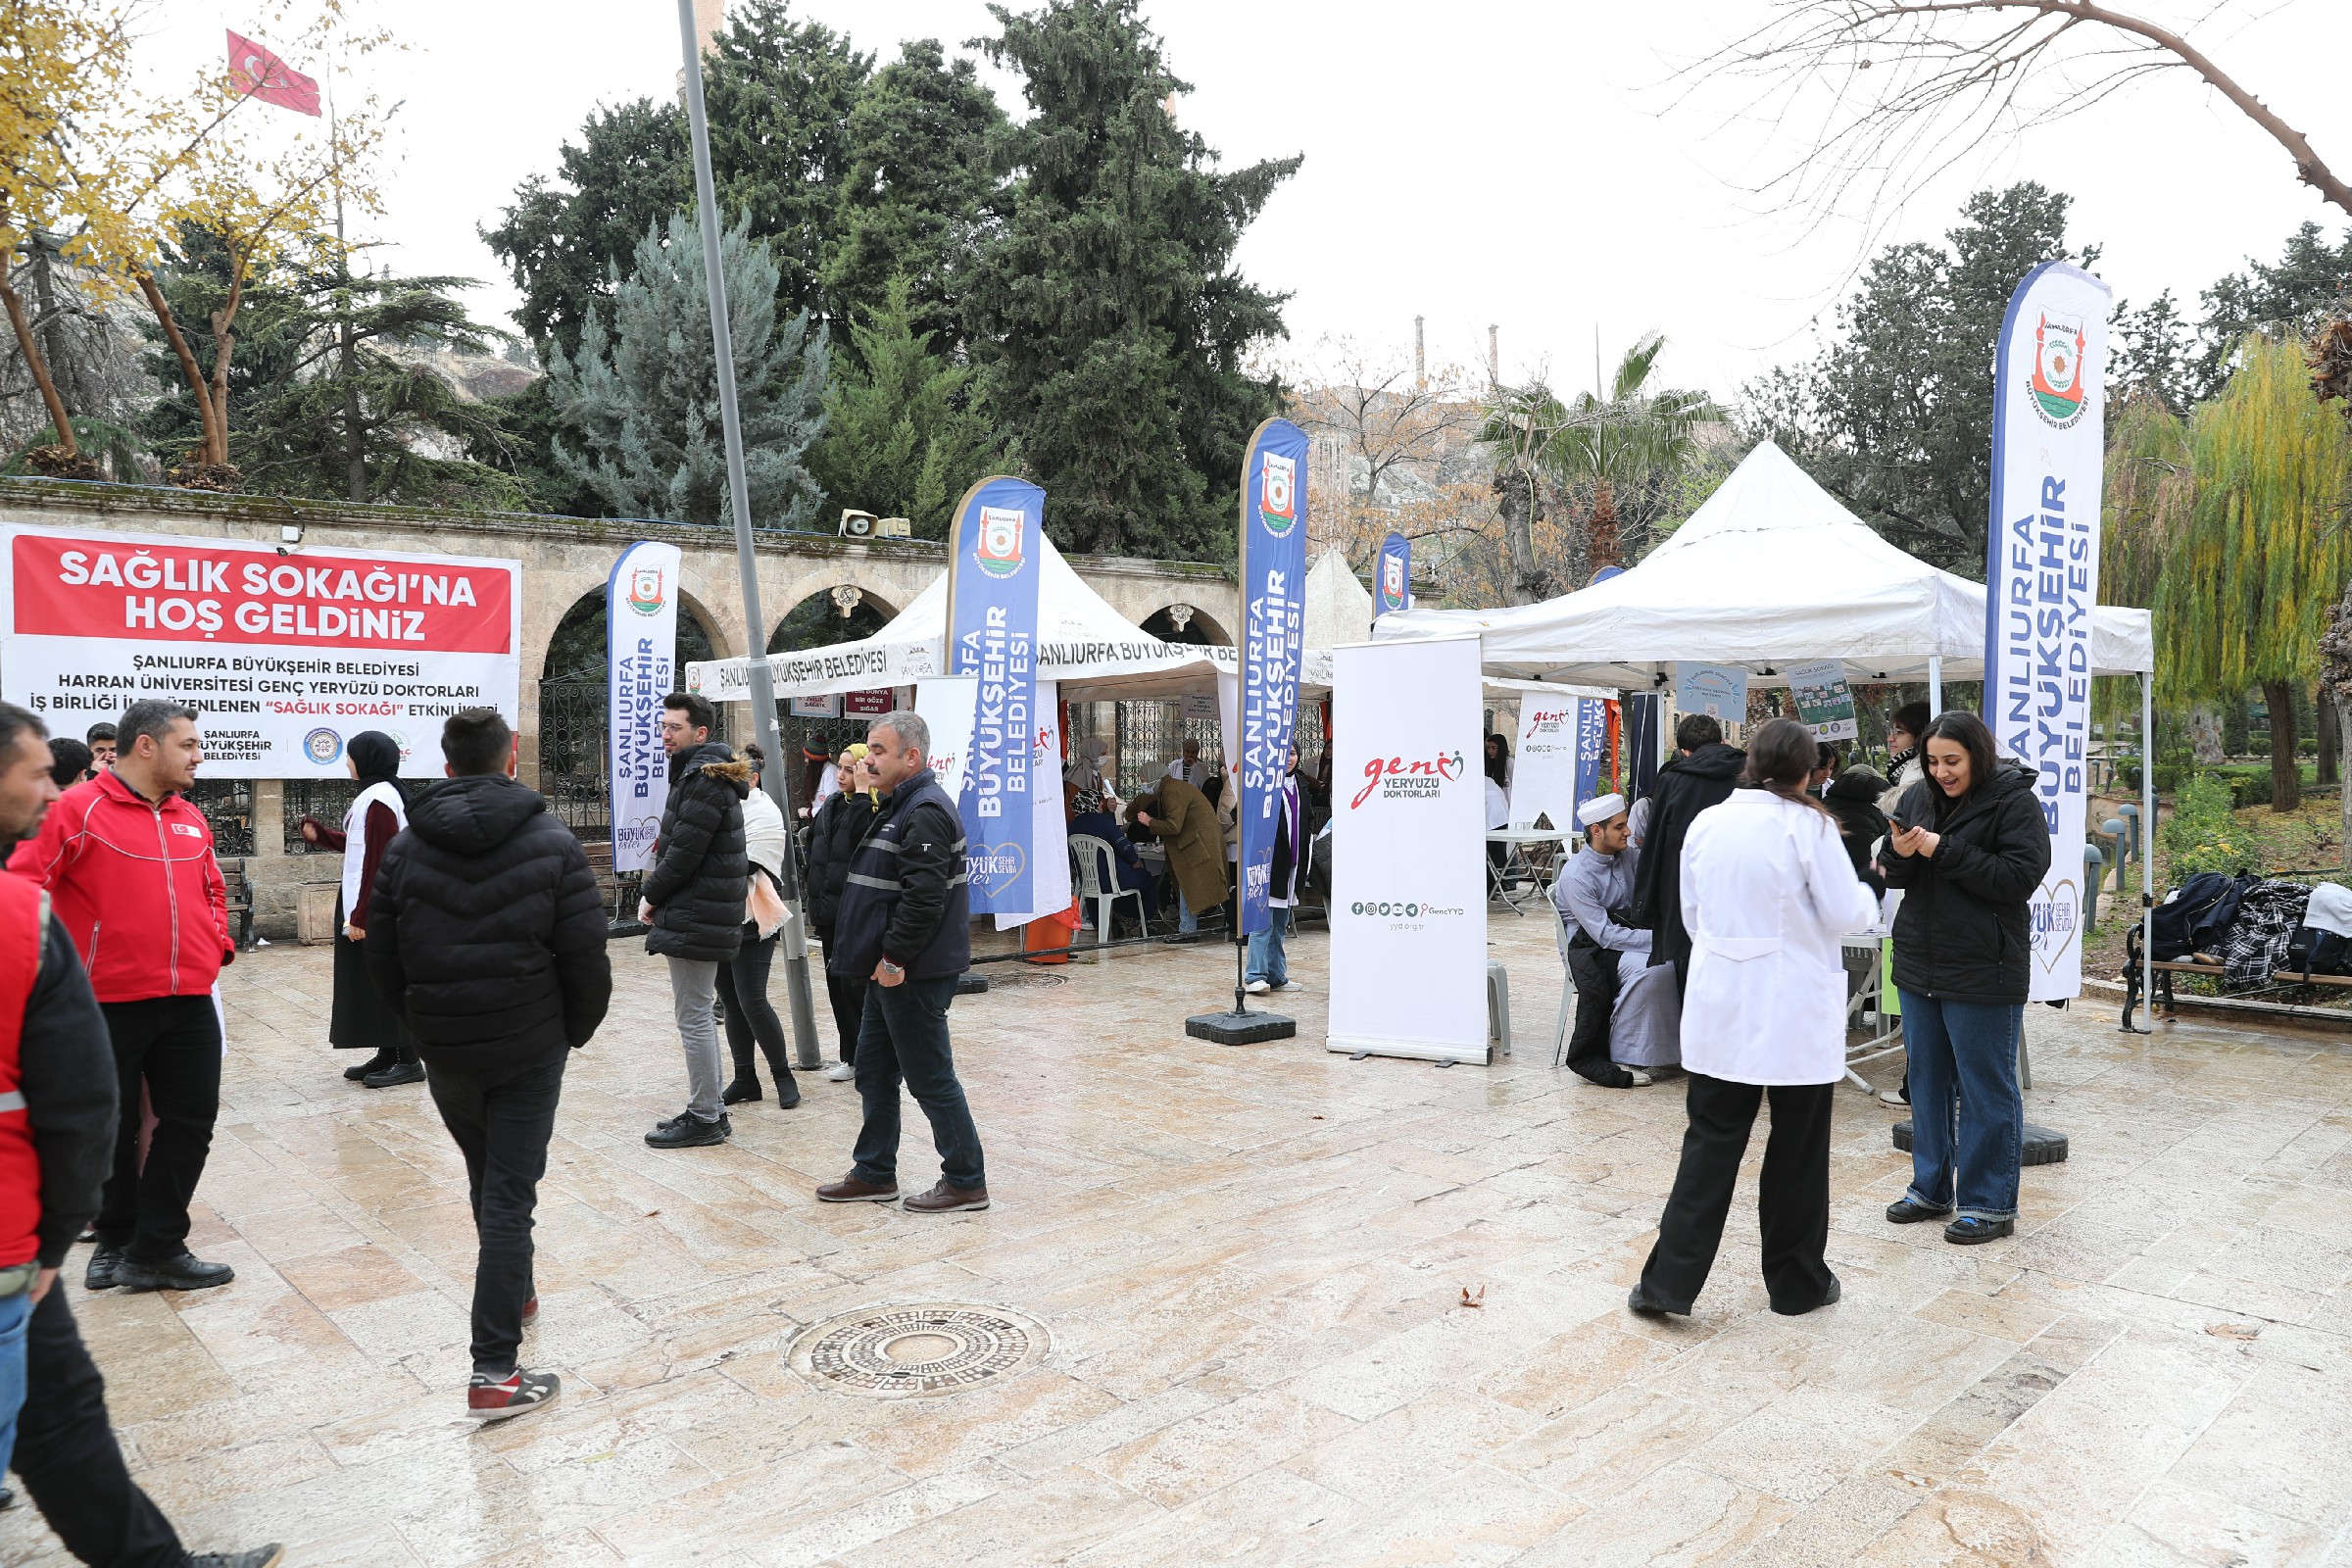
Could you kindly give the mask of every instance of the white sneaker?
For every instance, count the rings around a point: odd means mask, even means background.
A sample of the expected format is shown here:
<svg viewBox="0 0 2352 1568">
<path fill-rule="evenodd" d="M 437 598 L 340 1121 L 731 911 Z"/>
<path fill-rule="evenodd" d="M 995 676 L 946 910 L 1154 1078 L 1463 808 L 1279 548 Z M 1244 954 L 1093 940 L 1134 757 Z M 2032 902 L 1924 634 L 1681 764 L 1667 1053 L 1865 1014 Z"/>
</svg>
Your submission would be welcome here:
<svg viewBox="0 0 2352 1568">
<path fill-rule="evenodd" d="M 1881 1091 L 1877 1097 L 1883 1103 L 1898 1108 L 1909 1109 L 1909 1103 L 1898 1091 Z"/>
<path fill-rule="evenodd" d="M 1261 995 L 1267 993 L 1270 989 L 1269 983 L 1262 979 L 1254 979 L 1248 982 L 1245 987 L 1246 993 L 1251 995 Z"/>
<path fill-rule="evenodd" d="M 824 1074 L 829 1082 L 845 1082 L 854 1081 L 855 1069 L 853 1064 L 844 1062 L 835 1064 Z"/>
<path fill-rule="evenodd" d="M 1631 1080 L 1631 1087 L 1648 1087 L 1656 1081 L 1650 1072 L 1637 1068 L 1628 1068 L 1627 1071 Z"/>
</svg>

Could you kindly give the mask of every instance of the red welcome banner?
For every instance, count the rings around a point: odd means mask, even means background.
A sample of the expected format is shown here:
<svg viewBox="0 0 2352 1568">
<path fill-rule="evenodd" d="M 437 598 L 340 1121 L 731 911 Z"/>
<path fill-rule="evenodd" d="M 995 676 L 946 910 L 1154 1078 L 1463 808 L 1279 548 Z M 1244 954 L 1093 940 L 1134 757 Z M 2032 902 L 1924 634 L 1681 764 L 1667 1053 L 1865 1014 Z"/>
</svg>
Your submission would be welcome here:
<svg viewBox="0 0 2352 1568">
<path fill-rule="evenodd" d="M 133 542 L 119 536 L 17 533 L 12 542 L 14 635 L 489 654 L 514 654 L 514 567 L 504 564 L 457 562 L 430 557 L 295 554 L 212 542 L 180 544 Z"/>
</svg>

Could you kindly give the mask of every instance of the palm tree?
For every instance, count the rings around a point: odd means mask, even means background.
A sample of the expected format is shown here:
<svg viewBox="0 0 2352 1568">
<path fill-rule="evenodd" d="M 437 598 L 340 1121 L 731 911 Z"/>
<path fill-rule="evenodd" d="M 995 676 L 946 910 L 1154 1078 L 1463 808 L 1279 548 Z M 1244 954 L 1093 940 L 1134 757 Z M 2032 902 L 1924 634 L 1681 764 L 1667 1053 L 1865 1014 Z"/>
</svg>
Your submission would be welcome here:
<svg viewBox="0 0 2352 1568">
<path fill-rule="evenodd" d="M 1578 394 L 1544 452 L 1547 466 L 1564 481 L 1589 485 L 1592 494 L 1586 526 L 1588 565 L 1592 572 L 1622 564 L 1616 505 L 1617 487 L 1677 474 L 1697 456 L 1696 425 L 1720 416 L 1705 392 L 1650 388 L 1656 362 L 1665 345 L 1663 334 L 1651 333 L 1635 344 L 1622 358 L 1604 396 L 1600 390 Z"/>
</svg>

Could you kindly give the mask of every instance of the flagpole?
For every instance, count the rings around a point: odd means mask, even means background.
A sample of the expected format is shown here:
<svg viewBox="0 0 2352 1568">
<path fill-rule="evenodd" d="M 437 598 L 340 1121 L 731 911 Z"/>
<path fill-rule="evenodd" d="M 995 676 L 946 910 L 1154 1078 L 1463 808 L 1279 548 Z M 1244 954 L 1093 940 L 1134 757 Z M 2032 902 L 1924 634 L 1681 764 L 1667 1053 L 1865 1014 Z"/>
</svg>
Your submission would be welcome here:
<svg viewBox="0 0 2352 1568">
<path fill-rule="evenodd" d="M 781 810 L 787 825 L 787 846 L 782 861 L 782 891 L 787 912 L 781 933 L 796 1067 L 808 1072 L 821 1066 L 791 828 L 792 812 L 778 729 L 771 670 L 767 660 L 749 505 L 749 487 L 737 397 L 730 325 L 721 266 L 720 234 L 693 0 L 677 0 L 686 92 L 731 505 L 744 608 L 754 726 L 767 760 L 761 771 L 762 786 Z"/>
</svg>

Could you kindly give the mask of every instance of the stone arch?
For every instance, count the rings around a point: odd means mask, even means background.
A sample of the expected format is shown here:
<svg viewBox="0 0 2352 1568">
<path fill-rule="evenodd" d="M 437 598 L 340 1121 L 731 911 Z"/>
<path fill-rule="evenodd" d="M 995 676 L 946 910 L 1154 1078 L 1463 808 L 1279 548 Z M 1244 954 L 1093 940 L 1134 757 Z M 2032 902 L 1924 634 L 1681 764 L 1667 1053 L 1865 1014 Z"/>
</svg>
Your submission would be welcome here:
<svg viewBox="0 0 2352 1568">
<path fill-rule="evenodd" d="M 1233 646 L 1233 637 L 1224 624 L 1224 618 L 1187 601 L 1171 598 L 1170 602 L 1147 615 L 1141 623 L 1142 629 L 1164 641 L 1204 646 Z M 1177 612 L 1180 609 L 1189 610 L 1182 627 L 1176 626 Z"/>
<path fill-rule="evenodd" d="M 873 634 L 900 612 L 904 606 L 895 602 L 896 591 L 880 592 L 848 579 L 825 581 L 824 574 L 813 574 L 805 581 L 806 592 L 776 617 L 765 645 L 768 652 L 794 651 L 862 638 Z M 843 616 L 832 594 L 844 586 L 856 590 L 858 596 L 849 616 Z"/>
</svg>

